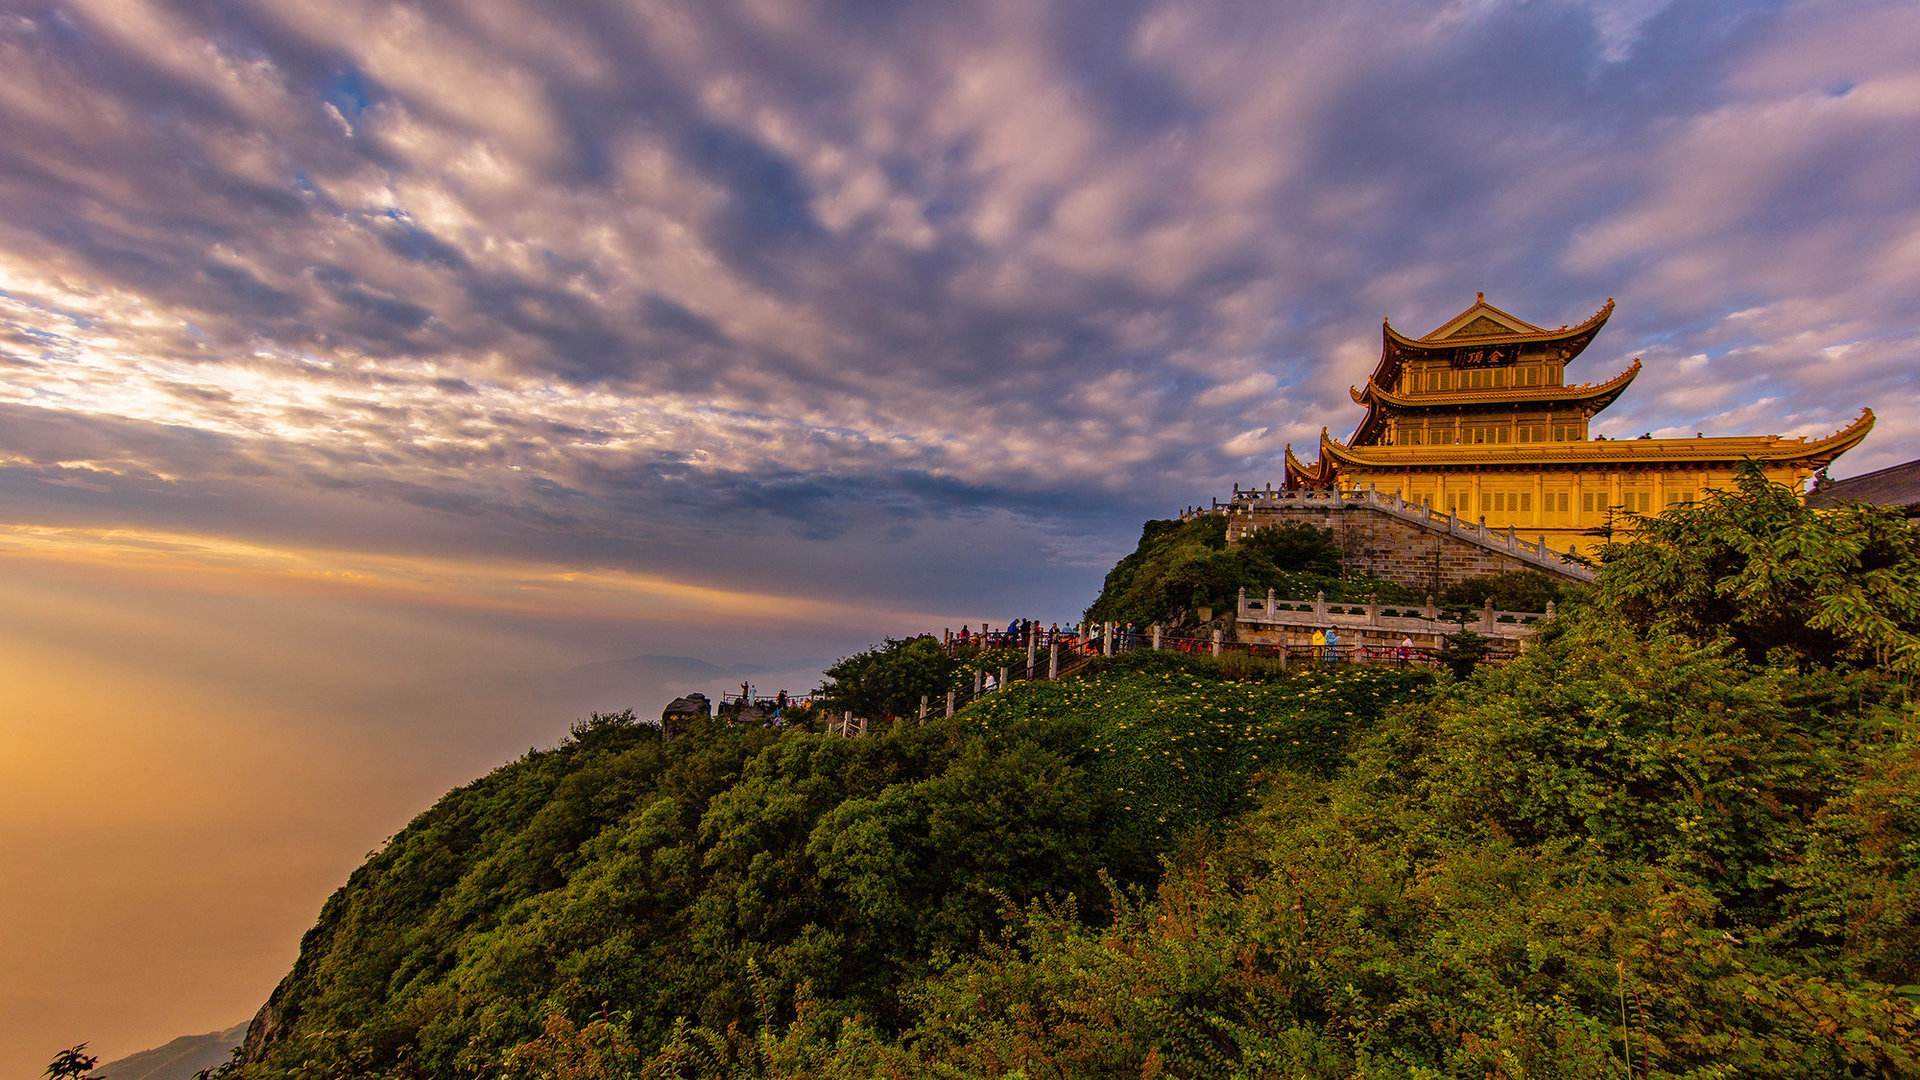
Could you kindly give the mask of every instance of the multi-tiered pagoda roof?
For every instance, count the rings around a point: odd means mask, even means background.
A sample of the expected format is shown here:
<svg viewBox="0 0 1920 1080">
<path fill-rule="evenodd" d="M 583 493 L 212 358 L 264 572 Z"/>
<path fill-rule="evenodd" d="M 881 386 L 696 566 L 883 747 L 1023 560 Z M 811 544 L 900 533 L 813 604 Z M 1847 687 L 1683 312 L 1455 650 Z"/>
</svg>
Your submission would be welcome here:
<svg viewBox="0 0 1920 1080">
<path fill-rule="evenodd" d="M 1424 336 L 1408 337 L 1383 319 L 1381 357 L 1363 385 L 1350 388 L 1351 398 L 1366 410 L 1349 438 L 1341 442 L 1322 429 L 1318 461 L 1303 462 L 1288 447 L 1284 455 L 1287 487 L 1333 487 L 1343 467 L 1361 471 L 1531 466 L 1543 467 L 1774 462 L 1818 470 L 1861 441 L 1874 424 L 1871 409 L 1831 436 L 1813 440 L 1774 436 L 1617 440 L 1586 438 L 1585 422 L 1614 402 L 1642 370 L 1638 357 L 1619 373 L 1600 382 L 1567 385 L 1561 373 L 1590 344 L 1614 311 L 1611 298 L 1583 322 L 1547 330 L 1488 303 L 1480 293 L 1474 303 Z M 1549 436 L 1485 443 L 1460 437 L 1461 430 L 1524 415 L 1578 423 L 1549 422 Z M 1454 424 L 1447 439 L 1424 437 L 1441 420 Z"/>
</svg>

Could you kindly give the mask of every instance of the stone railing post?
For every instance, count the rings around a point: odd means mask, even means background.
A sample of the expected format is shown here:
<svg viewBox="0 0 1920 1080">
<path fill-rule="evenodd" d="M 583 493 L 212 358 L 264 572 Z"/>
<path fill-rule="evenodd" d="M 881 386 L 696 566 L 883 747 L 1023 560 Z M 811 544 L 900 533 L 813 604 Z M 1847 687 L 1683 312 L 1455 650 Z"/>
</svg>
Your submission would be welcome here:
<svg viewBox="0 0 1920 1080">
<path fill-rule="evenodd" d="M 1266 591 L 1265 608 L 1265 615 L 1269 620 L 1273 619 L 1276 608 L 1276 594 L 1274 589 L 1270 588 Z"/>
<path fill-rule="evenodd" d="M 952 645 L 952 632 L 950 626 L 943 629 L 943 647 L 950 649 Z"/>
<path fill-rule="evenodd" d="M 1449 534 L 1455 534 L 1458 529 L 1457 511 L 1449 509 L 1447 517 L 1447 526 Z"/>
<path fill-rule="evenodd" d="M 1237 597 L 1236 619 L 1244 619 L 1248 617 L 1246 590 L 1244 586 L 1238 588 Z"/>
<path fill-rule="evenodd" d="M 1324 589 L 1316 592 L 1313 604 L 1313 614 L 1317 620 L 1323 620 L 1327 614 L 1326 609 L 1327 607 L 1324 594 Z"/>
<path fill-rule="evenodd" d="M 955 714 L 956 697 L 956 693 L 953 689 L 946 690 L 945 701 L 945 716 L 950 718 Z"/>
<path fill-rule="evenodd" d="M 1548 600 L 1545 606 L 1545 615 L 1546 619 L 1550 620 L 1554 618 L 1556 613 L 1556 606 L 1554 601 Z"/>
<path fill-rule="evenodd" d="M 1048 680 L 1057 680 L 1059 676 L 1059 645 L 1057 641 L 1049 643 Z"/>
<path fill-rule="evenodd" d="M 1026 679 L 1032 680 L 1035 674 L 1038 631 L 1037 624 L 1028 627 L 1026 646 Z"/>
<path fill-rule="evenodd" d="M 1378 617 L 1379 605 L 1375 602 L 1370 601 L 1366 606 L 1366 614 L 1367 624 L 1371 626 L 1378 625 L 1379 615 Z"/>
<path fill-rule="evenodd" d="M 1495 620 L 1492 600 L 1490 596 L 1483 605 L 1482 618 L 1482 628 L 1490 633 L 1494 626 Z"/>
<path fill-rule="evenodd" d="M 982 671 L 976 668 L 973 673 L 973 696 L 977 698 L 982 693 L 983 679 L 983 675 Z"/>
<path fill-rule="evenodd" d="M 997 688 L 999 691 L 1004 693 L 1008 688 L 1008 669 L 1004 664 L 999 668 Z"/>
<path fill-rule="evenodd" d="M 1114 622 L 1108 621 L 1102 625 L 1102 655 L 1109 657 L 1113 655 Z"/>
<path fill-rule="evenodd" d="M 1211 655 L 1217 657 L 1221 654 L 1222 640 L 1222 631 L 1218 629 L 1214 629 L 1211 634 Z"/>
<path fill-rule="evenodd" d="M 1424 617 L 1429 621 L 1437 620 L 1438 614 L 1433 595 L 1430 593 L 1425 595 L 1424 612 Z"/>
<path fill-rule="evenodd" d="M 1151 628 L 1151 649 L 1156 652 L 1161 650 L 1163 629 L 1160 623 L 1154 623 Z"/>
<path fill-rule="evenodd" d="M 926 720 L 929 709 L 929 700 L 928 696 L 923 694 L 920 699 L 917 719 L 922 722 Z"/>
</svg>

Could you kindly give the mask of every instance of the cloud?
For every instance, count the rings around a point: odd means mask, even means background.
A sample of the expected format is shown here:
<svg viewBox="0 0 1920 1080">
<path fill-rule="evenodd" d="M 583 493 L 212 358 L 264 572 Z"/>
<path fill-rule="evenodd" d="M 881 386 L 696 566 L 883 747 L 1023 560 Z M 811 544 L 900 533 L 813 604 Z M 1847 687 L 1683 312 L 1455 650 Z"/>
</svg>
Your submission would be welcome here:
<svg viewBox="0 0 1920 1080">
<path fill-rule="evenodd" d="M 1 191 L 11 210 L 0 226 L 0 473 L 14 518 L 126 518 L 154 528 L 272 533 L 275 542 L 389 549 L 442 542 L 465 554 L 550 553 L 724 585 L 817 565 L 816 588 L 853 595 L 896 582 L 919 607 L 965 590 L 903 569 L 962 534 L 989 580 L 1036 556 L 1061 560 L 1061 600 L 1094 584 L 1076 556 L 1126 542 L 1136 522 L 1277 467 L 1278 444 L 1349 424 L 1383 310 L 1405 327 L 1438 323 L 1477 289 L 1538 322 L 1579 319 L 1610 293 L 1622 307 L 1585 362 L 1603 376 L 1645 353 L 1649 367 L 1610 422 L 1621 430 L 1830 427 L 1874 403 L 1884 427 L 1846 466 L 1910 457 L 1913 327 L 1920 324 L 1920 207 L 1912 158 L 1920 71 L 1897 4 L 1848 7 L 1385 3 L 1305 14 L 1139 3 L 1040 9 L 1010 3 L 858 12 L 805 5 L 529 6 L 250 3 L 41 3 L 0 29 Z"/>
</svg>

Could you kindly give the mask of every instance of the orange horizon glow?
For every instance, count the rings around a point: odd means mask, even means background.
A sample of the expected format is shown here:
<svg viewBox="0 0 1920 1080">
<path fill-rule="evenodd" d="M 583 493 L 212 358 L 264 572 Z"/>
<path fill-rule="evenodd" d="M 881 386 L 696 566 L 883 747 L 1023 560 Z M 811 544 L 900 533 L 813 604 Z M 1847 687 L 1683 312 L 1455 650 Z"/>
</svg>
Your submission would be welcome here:
<svg viewBox="0 0 1920 1080">
<path fill-rule="evenodd" d="M 858 618 L 879 625 L 934 625 L 939 615 L 776 593 L 727 589 L 623 569 L 500 559 L 439 557 L 332 548 L 277 545 L 217 535 L 121 527 L 90 527 L 0 523 L 0 556 L 74 566 L 163 573 L 174 576 L 173 584 L 246 592 L 264 586 L 330 593 L 345 592 L 425 606 L 515 615 L 631 618 L 636 600 L 651 602 L 647 614 L 724 618 L 749 615 L 764 619 L 812 622 Z"/>
</svg>

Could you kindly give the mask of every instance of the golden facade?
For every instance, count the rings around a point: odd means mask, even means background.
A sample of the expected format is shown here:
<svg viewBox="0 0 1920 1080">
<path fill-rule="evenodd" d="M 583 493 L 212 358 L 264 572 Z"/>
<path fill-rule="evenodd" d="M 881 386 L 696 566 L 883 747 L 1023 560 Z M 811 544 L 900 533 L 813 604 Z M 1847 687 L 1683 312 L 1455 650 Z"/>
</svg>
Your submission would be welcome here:
<svg viewBox="0 0 1920 1080">
<path fill-rule="evenodd" d="M 1306 464 L 1286 449 L 1286 483 L 1289 488 L 1375 488 L 1414 501 L 1569 551 L 1585 551 L 1631 525 L 1632 514 L 1650 514 L 1728 485 L 1744 462 L 1757 463 L 1770 479 L 1802 491 L 1806 479 L 1865 438 L 1875 419 L 1870 409 L 1835 434 L 1818 440 L 1772 436 L 1613 439 L 1589 436 L 1591 419 L 1621 395 L 1642 368 L 1639 358 L 1609 380 L 1568 386 L 1563 372 L 1601 330 L 1614 309 L 1612 299 L 1581 324 L 1550 330 L 1525 322 L 1478 297 L 1475 303 L 1424 337 L 1408 338 L 1383 321 L 1382 357 L 1364 386 L 1349 391 L 1366 412 L 1347 441 L 1334 440 L 1323 428 L 1318 461 Z"/>
</svg>

